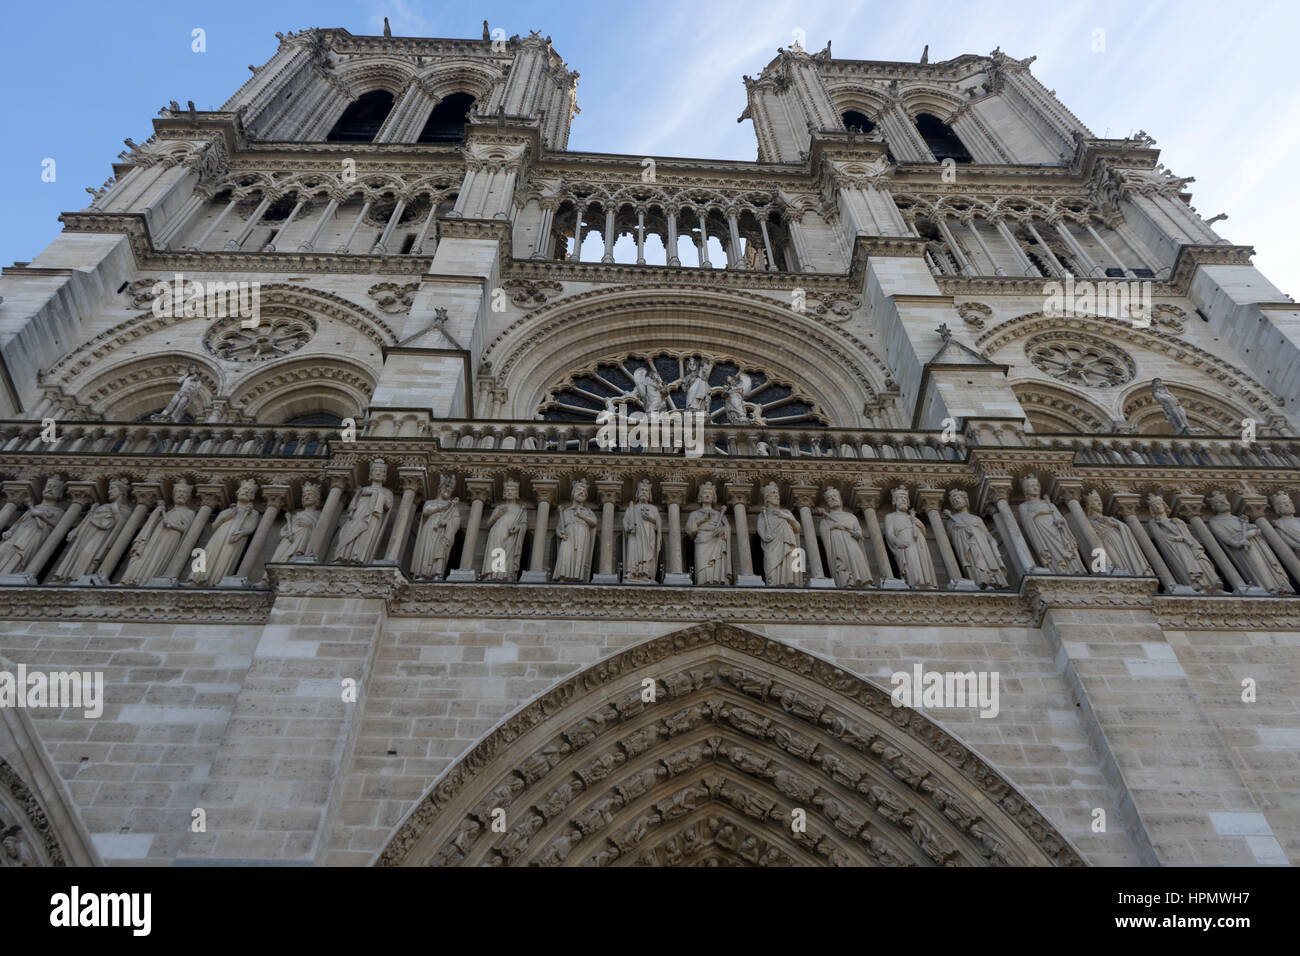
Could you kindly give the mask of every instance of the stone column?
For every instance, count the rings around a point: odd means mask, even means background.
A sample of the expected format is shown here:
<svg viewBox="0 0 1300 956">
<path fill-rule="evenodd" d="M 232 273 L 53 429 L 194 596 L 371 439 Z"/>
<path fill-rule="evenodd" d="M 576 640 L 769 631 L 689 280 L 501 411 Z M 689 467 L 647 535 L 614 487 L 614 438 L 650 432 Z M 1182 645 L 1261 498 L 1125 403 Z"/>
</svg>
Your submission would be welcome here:
<svg viewBox="0 0 1300 956">
<path fill-rule="evenodd" d="M 427 470 L 422 467 L 398 467 L 398 479 L 402 494 L 383 559 L 377 562 L 379 564 L 400 566 L 404 546 L 410 530 L 417 495 L 427 495 Z"/>
<path fill-rule="evenodd" d="M 344 240 L 336 252 L 343 253 L 347 253 L 358 229 L 371 206 L 371 202 L 367 201 L 363 205 Z"/>
<path fill-rule="evenodd" d="M 766 271 L 776 271 L 776 266 L 765 217 L 761 217 L 759 222 L 767 260 L 767 266 Z"/>
<path fill-rule="evenodd" d="M 978 513 L 983 514 L 991 510 L 996 511 L 1003 537 L 1021 574 L 1037 573 L 1042 574 L 1048 573 L 1047 569 L 1037 565 L 1023 536 L 1016 517 L 1010 508 L 1009 499 L 1012 479 L 1004 477 L 984 477 L 980 483 Z"/>
<path fill-rule="evenodd" d="M 835 588 L 835 581 L 831 578 L 826 577 L 820 554 L 815 526 L 811 509 L 816 500 L 817 490 L 815 486 L 796 485 L 791 487 L 792 501 L 798 510 L 804 541 L 804 549 L 806 554 L 805 571 L 808 587 Z"/>
<path fill-rule="evenodd" d="M 430 231 L 435 226 L 439 202 L 437 195 L 431 194 L 429 198 L 431 207 L 429 212 L 424 221 L 413 245 L 412 252 L 416 254 L 424 253 L 424 246 Z M 545 209 L 543 215 L 544 230 L 541 236 L 546 237 L 553 210 Z"/>
<path fill-rule="evenodd" d="M 298 199 L 283 224 L 279 227 L 278 234 L 283 235 L 292 224 L 304 204 L 303 199 Z M 263 246 L 261 252 L 275 252 L 276 248 L 272 240 Z"/>
<path fill-rule="evenodd" d="M 1123 262 L 1115 253 L 1109 245 L 1089 222 L 1086 227 L 1091 236 L 1102 248 L 1111 259 L 1115 266 L 1123 271 L 1125 277 L 1132 278 L 1137 278 L 1133 270 L 1126 267 Z M 1101 274 L 1105 275 L 1105 270 L 1101 269 Z"/>
<path fill-rule="evenodd" d="M 637 209 L 637 216 L 636 237 L 637 247 L 637 257 L 636 264 L 641 265 L 646 264 L 644 253 L 644 238 L 645 234 L 644 217 L 644 209 Z"/>
<path fill-rule="evenodd" d="M 314 251 L 315 244 L 328 221 L 332 218 L 338 206 L 338 200 L 331 197 L 308 238 L 298 247 L 298 251 L 303 252 Z"/>
<path fill-rule="evenodd" d="M 1180 491 L 1174 494 L 1172 511 L 1176 516 L 1183 518 L 1218 568 L 1222 579 L 1235 594 L 1268 594 L 1264 589 L 1247 584 L 1231 560 L 1226 554 L 1200 515 L 1204 497 Z"/>
<path fill-rule="evenodd" d="M 259 560 L 269 534 L 286 502 L 290 501 L 291 487 L 287 485 L 268 485 L 262 488 L 262 495 L 265 502 L 265 506 L 251 541 L 234 575 L 223 578 L 218 585 L 224 587 L 248 587 L 255 567 Z"/>
<path fill-rule="evenodd" d="M 1146 559 L 1160 580 L 1164 593 L 1174 593 L 1195 594 L 1199 592 L 1189 586 L 1179 585 L 1137 515 L 1137 510 L 1140 500 L 1140 495 L 1129 492 L 1116 492 L 1111 495 L 1110 508 L 1111 512 L 1120 516 L 1133 534 Z"/>
<path fill-rule="evenodd" d="M 664 585 L 689 585 L 693 583 L 691 577 L 683 572 L 681 506 L 685 503 L 689 485 L 684 481 L 678 480 L 662 481 L 660 487 L 661 495 L 667 507 L 668 517 L 668 532 L 665 557 L 666 567 Z"/>
<path fill-rule="evenodd" d="M 917 491 L 917 505 L 925 512 L 938 546 L 949 579 L 948 588 L 954 590 L 979 590 L 978 585 L 972 580 L 963 576 L 960 565 L 954 552 L 940 513 L 944 493 L 942 489 L 922 488 Z"/>
<path fill-rule="evenodd" d="M 226 494 L 224 485 L 219 483 L 198 484 L 195 489 L 201 504 L 162 576 L 151 579 L 147 584 L 152 587 L 173 587 L 179 584 L 192 560 L 192 552 L 201 536 L 214 509 L 219 509 L 226 504 Z"/>
<path fill-rule="evenodd" d="M 523 572 L 520 579 L 521 583 L 545 583 L 549 577 L 546 565 L 547 548 L 549 539 L 549 511 L 557 496 L 558 481 L 554 479 L 534 477 L 530 482 L 537 504 L 536 519 L 529 564 L 529 569 Z"/>
<path fill-rule="evenodd" d="M 1034 238 L 1036 243 L 1043 251 L 1049 262 L 1051 267 L 1055 270 L 1058 275 L 1064 277 L 1067 271 L 1059 260 L 1033 225 L 1032 218 L 1027 218 L 1025 224 L 1027 229 Z"/>
<path fill-rule="evenodd" d="M 1103 274 L 1101 270 L 1078 241 L 1069 228 L 1067 223 L 1058 218 L 1053 224 L 1061 237 L 1087 271 L 1090 276 L 1099 278 Z"/>
<path fill-rule="evenodd" d="M 97 483 L 92 481 L 68 482 L 67 493 L 71 500 L 70 504 L 36 553 L 29 559 L 21 574 L 29 585 L 38 585 L 41 572 L 87 506 L 92 506 L 98 502 L 99 497 Z"/>
<path fill-rule="evenodd" d="M 545 201 L 541 206 L 541 218 L 538 230 L 538 237 L 531 258 L 536 259 L 547 259 L 550 243 L 550 235 L 553 225 L 554 207 Z M 417 251 L 422 244 L 421 240 L 416 246 Z"/>
<path fill-rule="evenodd" d="M 733 567 L 739 568 L 736 574 L 736 585 L 744 587 L 758 587 L 765 586 L 762 578 L 754 573 L 746 506 L 751 497 L 752 485 L 744 483 L 727 483 L 725 487 L 728 501 L 733 507 L 733 519 L 735 527 L 738 564 L 733 561 Z"/>
<path fill-rule="evenodd" d="M 668 245 L 666 250 L 667 256 L 666 262 L 668 266 L 680 266 L 681 264 L 678 252 L 678 239 L 676 215 L 676 210 L 670 208 L 667 212 Z"/>
<path fill-rule="evenodd" d="M 371 254 L 386 254 L 388 241 L 406 207 L 405 199 L 399 199 L 381 234 L 370 250 Z"/>
<path fill-rule="evenodd" d="M 322 563 L 328 560 L 328 548 L 334 532 L 341 506 L 341 499 L 351 482 L 351 469 L 341 469 L 326 476 L 330 486 L 323 506 L 320 518 L 315 527 L 306 553 L 291 560 L 295 563 Z"/>
<path fill-rule="evenodd" d="M 1093 573 L 1093 563 L 1099 550 L 1104 556 L 1104 548 L 1100 539 L 1083 509 L 1080 503 L 1082 495 L 1082 480 L 1057 477 L 1053 479 L 1048 489 L 1050 498 L 1058 502 L 1065 501 L 1068 514 L 1067 523 L 1071 526 L 1077 541 L 1082 540 L 1087 553 L 1084 563 L 1089 573 Z M 1105 557 L 1106 573 L 1114 573 L 1114 569 L 1109 557 Z"/>
<path fill-rule="evenodd" d="M 743 263 L 740 238 L 736 213 L 734 209 L 728 211 L 729 244 L 728 259 L 728 268 L 738 269 L 743 268 Z"/>
<path fill-rule="evenodd" d="M 115 538 L 109 552 L 102 561 L 97 575 L 92 575 L 92 579 L 89 583 L 108 584 L 118 564 L 130 545 L 146 516 L 157 504 L 162 493 L 161 485 L 155 482 L 145 483 L 133 483 L 133 496 L 137 502 L 125 525 Z"/>
<path fill-rule="evenodd" d="M 1003 219 L 995 220 L 995 225 L 1003 239 L 1011 248 L 1015 256 L 1022 266 L 1024 276 L 1031 277 L 1040 277 L 1040 273 L 1027 256 Z"/>
<path fill-rule="evenodd" d="M 1238 495 L 1235 503 L 1241 512 L 1252 519 L 1270 548 L 1283 566 L 1297 582 L 1300 582 L 1300 561 L 1293 550 L 1281 538 L 1268 520 L 1265 513 L 1268 506 L 1268 499 L 1263 495 L 1245 493 Z"/>
<path fill-rule="evenodd" d="M 613 250 L 615 237 L 614 233 L 615 225 L 615 210 L 607 205 L 605 212 L 604 241 L 604 252 L 601 261 L 604 265 L 614 263 Z"/>
<path fill-rule="evenodd" d="M 880 526 L 877 508 L 881 495 L 881 489 L 870 486 L 856 486 L 853 490 L 854 506 L 861 509 L 879 574 L 876 584 L 881 587 L 898 588 L 907 587 L 904 581 L 894 577 L 888 552 Z"/>
<path fill-rule="evenodd" d="M 225 243 L 225 251 L 237 251 L 257 227 L 266 210 L 271 205 L 272 199 L 264 196 L 246 223 L 235 237 Z"/>
<path fill-rule="evenodd" d="M 203 246 L 211 236 L 219 227 L 226 217 L 237 204 L 238 200 L 232 198 L 221 212 L 195 243 L 188 247 L 189 251 L 202 251 Z"/>
<path fill-rule="evenodd" d="M 574 249 L 571 257 L 571 261 L 576 262 L 581 262 L 582 229 L 584 213 L 585 209 L 575 203 Z"/>
<path fill-rule="evenodd" d="M 1004 269 L 998 265 L 980 231 L 973 216 L 961 220 L 971 234 L 990 263 L 995 275 L 1002 276 L 1006 274 Z"/>
<path fill-rule="evenodd" d="M 699 242 L 700 254 L 700 268 L 711 268 L 711 263 L 708 258 L 707 242 L 709 237 L 707 231 L 707 210 L 703 209 L 696 210 L 700 226 L 700 238 Z"/>
<path fill-rule="evenodd" d="M 494 480 L 490 478 L 475 477 L 466 479 L 466 486 L 471 499 L 470 513 L 463 542 L 460 566 L 449 573 L 446 580 L 471 582 L 477 580 L 477 569 L 475 558 L 485 503 L 491 499 L 494 487 Z"/>
<path fill-rule="evenodd" d="M 596 483 L 597 490 L 602 506 L 599 573 L 593 576 L 593 583 L 604 584 L 618 584 L 618 576 L 615 571 L 615 508 L 621 498 L 622 482 L 614 480 L 603 480 Z"/>
<path fill-rule="evenodd" d="M 975 271 L 964 251 L 957 242 L 947 222 L 946 217 L 939 215 L 935 220 L 938 228 L 952 252 L 961 272 L 966 275 L 972 275 Z"/>
</svg>

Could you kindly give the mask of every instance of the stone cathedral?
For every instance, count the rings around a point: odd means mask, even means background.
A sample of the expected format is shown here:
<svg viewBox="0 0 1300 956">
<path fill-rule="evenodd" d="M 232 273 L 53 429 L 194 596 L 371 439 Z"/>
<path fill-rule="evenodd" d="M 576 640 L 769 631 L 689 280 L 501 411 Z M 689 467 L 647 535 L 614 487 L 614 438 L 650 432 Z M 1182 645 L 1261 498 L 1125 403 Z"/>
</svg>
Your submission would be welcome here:
<svg viewBox="0 0 1300 956">
<path fill-rule="evenodd" d="M 339 28 L 292 32 L 220 109 L 171 102 L 43 253 L 3 270 L 0 310 L 0 862 L 6 865 L 1075 866 L 1300 862 L 1300 310 L 1201 217 L 1147 133 L 1101 139 L 1007 52 L 916 62 L 858 61 L 786 47 L 743 85 L 758 152 L 752 162 L 569 151 L 579 77 L 540 33 L 496 38 L 359 37 Z"/>
</svg>

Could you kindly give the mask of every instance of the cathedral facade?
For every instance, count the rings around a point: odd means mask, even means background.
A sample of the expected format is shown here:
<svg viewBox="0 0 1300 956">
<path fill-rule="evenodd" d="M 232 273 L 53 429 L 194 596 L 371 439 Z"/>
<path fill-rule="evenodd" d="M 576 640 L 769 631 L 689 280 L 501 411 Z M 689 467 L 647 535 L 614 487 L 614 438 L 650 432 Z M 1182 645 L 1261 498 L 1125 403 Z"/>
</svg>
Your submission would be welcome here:
<svg viewBox="0 0 1300 956">
<path fill-rule="evenodd" d="M 1148 135 L 1099 139 L 1018 60 L 999 50 L 937 62 L 858 61 L 791 46 L 744 82 L 758 155 L 752 163 L 569 151 L 579 79 L 543 35 L 492 36 L 473 40 L 354 35 L 336 28 L 293 33 L 219 110 L 170 103 L 44 253 L 3 270 L 0 415 L 0 863 L 20 865 L 1283 865 L 1300 860 L 1300 438 L 1300 310 L 1199 216 Z"/>
</svg>

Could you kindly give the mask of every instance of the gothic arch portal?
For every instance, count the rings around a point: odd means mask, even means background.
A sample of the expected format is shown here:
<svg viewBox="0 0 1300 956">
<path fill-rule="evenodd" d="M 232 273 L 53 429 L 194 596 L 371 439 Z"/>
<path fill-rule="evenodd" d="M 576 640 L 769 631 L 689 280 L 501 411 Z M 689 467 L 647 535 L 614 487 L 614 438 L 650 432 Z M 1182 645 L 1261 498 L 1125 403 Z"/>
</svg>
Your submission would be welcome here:
<svg viewBox="0 0 1300 956">
<path fill-rule="evenodd" d="M 447 771 L 397 828 L 375 862 L 379 865 L 1018 865 L 1085 865 L 1078 853 L 1008 781 L 976 754 L 916 710 L 894 706 L 887 691 L 800 650 L 734 626 L 710 622 L 642 643 L 586 669 L 515 712 Z M 806 830 L 791 826 L 797 809 L 806 813 Z M 643 699 L 653 685 L 655 701 Z"/>
</svg>

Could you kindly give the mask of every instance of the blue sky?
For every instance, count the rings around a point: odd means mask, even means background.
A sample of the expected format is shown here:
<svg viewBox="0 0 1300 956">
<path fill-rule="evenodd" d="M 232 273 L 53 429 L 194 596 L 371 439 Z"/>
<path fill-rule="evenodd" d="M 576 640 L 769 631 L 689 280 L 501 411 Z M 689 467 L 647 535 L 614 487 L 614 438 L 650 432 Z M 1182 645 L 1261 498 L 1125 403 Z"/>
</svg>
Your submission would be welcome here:
<svg viewBox="0 0 1300 956">
<path fill-rule="evenodd" d="M 58 213 L 86 206 L 84 187 L 102 184 L 126 136 L 143 142 L 158 108 L 171 99 L 216 109 L 276 48 L 275 32 L 322 26 L 378 34 L 386 15 L 398 35 L 479 37 L 483 18 L 511 35 L 538 28 L 581 76 L 570 148 L 635 154 L 754 159 L 756 148 L 751 123 L 735 123 L 745 104 L 742 74 L 755 74 L 800 29 L 815 52 L 832 39 L 834 55 L 847 58 L 913 60 L 928 42 L 932 61 L 1000 47 L 1014 57 L 1038 56 L 1032 70 L 1096 135 L 1123 136 L 1141 127 L 1156 138 L 1164 163 L 1181 176 L 1196 176 L 1192 201 L 1202 215 L 1230 214 L 1217 230 L 1230 241 L 1257 247 L 1256 265 L 1284 292 L 1300 298 L 1300 235 L 1288 224 L 1300 220 L 1300 195 L 1286 175 L 1300 161 L 1300 102 L 1293 76 L 1300 3 L 1276 2 L 1055 3 L 1029 2 L 894 3 L 738 0 L 539 4 L 535 2 L 444 3 L 392 0 L 290 2 L 122 3 L 10 3 L 0 38 L 0 76 L 8 93 L 2 112 L 0 265 L 33 258 L 59 232 Z M 191 30 L 206 30 L 206 53 L 191 52 Z M 41 182 L 42 161 L 56 161 L 56 182 Z M 1104 31 L 1104 52 L 1093 52 L 1096 30 Z"/>
</svg>

